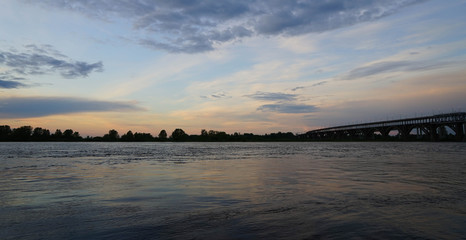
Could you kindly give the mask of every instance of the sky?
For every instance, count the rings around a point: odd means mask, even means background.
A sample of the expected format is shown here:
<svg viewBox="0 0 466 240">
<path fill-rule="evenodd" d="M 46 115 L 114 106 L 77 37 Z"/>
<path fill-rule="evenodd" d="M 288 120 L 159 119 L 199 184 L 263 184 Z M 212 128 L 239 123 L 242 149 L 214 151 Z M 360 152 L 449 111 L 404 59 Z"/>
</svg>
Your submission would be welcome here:
<svg viewBox="0 0 466 240">
<path fill-rule="evenodd" d="M 189 134 L 200 134 L 201 129 L 256 134 L 283 132 L 303 133 L 316 128 L 453 112 L 466 111 L 466 0 L 460 0 L 286 0 L 96 0 L 1 0 L 0 5 L 0 125 L 9 125 L 14 128 L 26 125 L 51 129 L 72 129 L 84 136 L 99 136 L 115 128 L 121 135 L 129 130 L 157 135 L 163 128 L 169 132 L 180 127 Z"/>
</svg>

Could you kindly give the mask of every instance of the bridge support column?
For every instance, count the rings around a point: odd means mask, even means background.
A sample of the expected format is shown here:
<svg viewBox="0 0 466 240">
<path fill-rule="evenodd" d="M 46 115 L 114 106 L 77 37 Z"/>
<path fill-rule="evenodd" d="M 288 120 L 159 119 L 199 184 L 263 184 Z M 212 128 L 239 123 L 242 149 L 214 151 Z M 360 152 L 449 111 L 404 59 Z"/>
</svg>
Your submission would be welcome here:
<svg viewBox="0 0 466 240">
<path fill-rule="evenodd" d="M 355 139 L 356 137 L 356 133 L 358 133 L 354 130 L 348 130 L 348 135 L 349 133 L 350 140 L 357 140 Z"/>
<path fill-rule="evenodd" d="M 421 128 L 420 126 L 421 136 L 422 134 L 422 139 L 427 139 L 425 138 L 431 136 L 431 134 L 428 128 L 424 126 L 422 126 Z"/>
<path fill-rule="evenodd" d="M 410 133 L 412 129 L 412 128 L 405 126 L 399 129 L 401 137 L 404 140 L 409 140 Z"/>
<path fill-rule="evenodd" d="M 454 130 L 456 134 L 456 139 L 460 141 L 466 141 L 464 130 L 464 123 L 457 123 L 459 124 L 455 124 Z"/>
<path fill-rule="evenodd" d="M 428 129 L 429 133 L 430 133 L 430 137 L 431 141 L 438 141 L 438 135 L 436 131 L 438 126 L 436 125 L 430 125 Z"/>
<path fill-rule="evenodd" d="M 322 140 L 323 138 L 323 133 L 317 133 L 316 136 L 316 140 Z"/>
<path fill-rule="evenodd" d="M 374 133 L 373 129 L 364 129 L 362 130 L 363 136 L 363 140 L 374 140 Z"/>
<path fill-rule="evenodd" d="M 422 130 L 418 127 L 416 127 L 416 139 L 422 139 Z"/>
<path fill-rule="evenodd" d="M 384 128 L 379 130 L 382 135 L 382 138 L 386 140 L 390 139 L 389 138 L 389 134 L 391 130 L 390 128 Z"/>
<path fill-rule="evenodd" d="M 335 133 L 334 132 L 330 132 L 326 134 L 326 139 L 329 140 L 334 140 L 335 138 Z"/>
<path fill-rule="evenodd" d="M 338 140 L 343 140 L 344 138 L 344 131 L 336 131 L 335 133 L 337 141 Z"/>
</svg>

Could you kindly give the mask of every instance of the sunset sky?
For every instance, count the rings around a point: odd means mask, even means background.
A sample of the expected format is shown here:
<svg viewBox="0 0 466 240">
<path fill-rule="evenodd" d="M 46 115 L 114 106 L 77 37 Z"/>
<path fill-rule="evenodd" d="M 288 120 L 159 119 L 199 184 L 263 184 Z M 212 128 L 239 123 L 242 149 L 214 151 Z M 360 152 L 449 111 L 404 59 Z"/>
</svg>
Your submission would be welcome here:
<svg viewBox="0 0 466 240">
<path fill-rule="evenodd" d="M 300 133 L 316 128 L 459 111 L 466 111 L 466 0 L 372 0 L 301 0 L 186 0 L 103 0 L 99 1 L 31 0 L 0 0 L 0 125 L 9 125 L 14 128 L 26 125 L 51 129 L 72 129 L 84 136 L 104 135 L 110 128 L 125 134 L 128 130 L 157 134 L 163 129 L 170 133 L 176 128 L 182 128 L 189 134 L 200 134 L 201 129 L 260 134 L 282 131 Z"/>
</svg>

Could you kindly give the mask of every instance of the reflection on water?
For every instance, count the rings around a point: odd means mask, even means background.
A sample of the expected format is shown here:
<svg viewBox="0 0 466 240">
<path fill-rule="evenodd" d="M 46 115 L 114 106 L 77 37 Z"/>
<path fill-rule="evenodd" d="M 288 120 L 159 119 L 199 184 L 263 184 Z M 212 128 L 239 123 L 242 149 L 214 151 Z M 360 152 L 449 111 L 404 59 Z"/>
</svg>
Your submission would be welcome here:
<svg viewBox="0 0 466 240">
<path fill-rule="evenodd" d="M 464 143 L 68 143 L 0 143 L 0 239 L 139 239 L 184 239 L 188 238 L 215 239 L 250 239 L 263 238 L 286 239 L 318 238 L 333 239 L 363 238 L 402 239 L 408 238 L 457 239 L 466 237 L 466 168 Z"/>
</svg>

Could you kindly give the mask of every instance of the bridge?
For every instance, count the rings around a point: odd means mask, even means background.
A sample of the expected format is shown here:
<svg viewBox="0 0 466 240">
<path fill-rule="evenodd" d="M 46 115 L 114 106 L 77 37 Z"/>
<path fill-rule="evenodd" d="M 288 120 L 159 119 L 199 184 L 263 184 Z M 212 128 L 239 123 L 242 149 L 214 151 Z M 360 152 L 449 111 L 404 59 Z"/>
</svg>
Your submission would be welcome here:
<svg viewBox="0 0 466 240">
<path fill-rule="evenodd" d="M 457 141 L 466 141 L 465 135 L 466 112 L 454 112 L 456 113 L 441 114 L 429 116 L 374 122 L 358 124 L 339 126 L 319 129 L 310 131 L 299 137 L 310 140 L 368 140 L 383 139 L 387 140 L 393 138 L 393 133 L 398 132 L 395 137 L 405 140 L 424 140 L 428 139 L 432 141 L 437 141 L 443 139 L 453 139 Z"/>
</svg>

